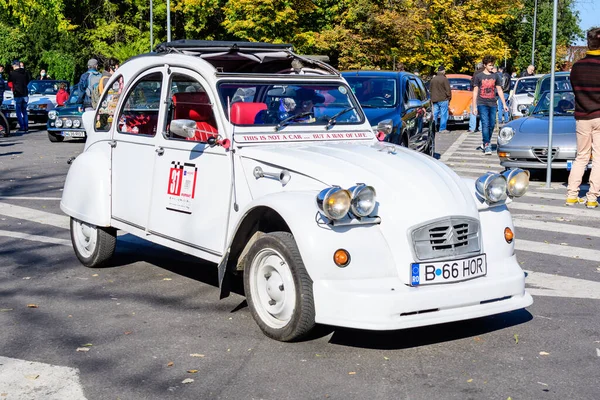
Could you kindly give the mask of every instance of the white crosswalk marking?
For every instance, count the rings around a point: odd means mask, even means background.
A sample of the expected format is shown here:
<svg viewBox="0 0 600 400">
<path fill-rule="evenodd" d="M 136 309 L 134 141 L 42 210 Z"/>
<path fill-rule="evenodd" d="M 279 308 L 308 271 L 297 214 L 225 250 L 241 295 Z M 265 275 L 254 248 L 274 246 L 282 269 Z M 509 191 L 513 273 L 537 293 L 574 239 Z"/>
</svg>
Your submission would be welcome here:
<svg viewBox="0 0 600 400">
<path fill-rule="evenodd" d="M 27 220 L 34 222 L 66 229 L 69 229 L 69 219 L 67 216 L 54 214 L 20 206 L 4 203 L 0 203 L 0 215 L 4 215 L 10 217 Z"/>
</svg>

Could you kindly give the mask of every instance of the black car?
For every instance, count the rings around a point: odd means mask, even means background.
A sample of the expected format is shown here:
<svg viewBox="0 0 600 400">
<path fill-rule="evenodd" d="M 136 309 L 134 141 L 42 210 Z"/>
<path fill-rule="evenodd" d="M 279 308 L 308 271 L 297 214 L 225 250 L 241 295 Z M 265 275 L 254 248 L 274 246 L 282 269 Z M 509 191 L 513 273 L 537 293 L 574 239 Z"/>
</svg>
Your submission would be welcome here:
<svg viewBox="0 0 600 400">
<path fill-rule="evenodd" d="M 355 71 L 353 72 L 343 72 L 342 76 L 346 79 L 362 107 L 373 129 L 385 135 L 382 139 L 386 141 L 404 146 L 433 156 L 435 149 L 435 131 L 433 121 L 432 106 L 428 92 L 420 78 L 412 73 L 391 71 Z"/>
</svg>

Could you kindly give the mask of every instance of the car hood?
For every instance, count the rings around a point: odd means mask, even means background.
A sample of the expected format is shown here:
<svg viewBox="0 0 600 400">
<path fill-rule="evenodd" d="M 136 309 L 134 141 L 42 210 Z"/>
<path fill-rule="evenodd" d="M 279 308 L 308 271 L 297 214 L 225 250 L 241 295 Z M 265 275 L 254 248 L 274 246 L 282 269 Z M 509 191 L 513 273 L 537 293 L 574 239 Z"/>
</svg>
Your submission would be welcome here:
<svg viewBox="0 0 600 400">
<path fill-rule="evenodd" d="M 380 122 L 386 119 L 392 119 L 396 125 L 396 122 L 399 118 L 399 113 L 397 108 L 362 108 L 371 126 L 376 126 Z"/>
<path fill-rule="evenodd" d="M 525 134 L 548 135 L 549 125 L 549 118 L 546 116 L 528 116 L 530 117 L 523 118 L 513 121 L 506 125 L 513 128 L 517 134 Z M 575 133 L 575 120 L 573 116 L 555 116 L 553 122 L 553 135 L 571 135 Z"/>
<path fill-rule="evenodd" d="M 58 115 L 61 116 L 80 116 L 83 114 L 83 110 L 81 106 L 82 105 L 75 105 L 73 106 L 69 106 L 59 107 L 55 109 Z"/>
<path fill-rule="evenodd" d="M 55 103 L 56 99 L 56 96 L 52 95 L 33 94 L 28 96 L 28 102 L 29 104 L 34 103 L 41 103 L 39 104 L 48 103 Z"/>
<path fill-rule="evenodd" d="M 244 170 L 251 187 L 258 182 L 252 175 L 252 171 L 259 163 L 271 170 L 281 168 L 290 171 L 292 184 L 296 174 L 298 183 L 307 178 L 314 180 L 309 184 L 286 185 L 286 190 L 320 190 L 332 185 L 349 188 L 361 182 L 372 186 L 376 189 L 379 206 L 378 215 L 387 222 L 381 226 L 393 240 L 405 240 L 406 228 L 431 220 L 452 215 L 460 215 L 478 218 L 478 212 L 473 195 L 474 188 L 468 188 L 462 179 L 443 163 L 415 151 L 381 142 L 374 143 L 370 144 L 350 143 L 321 143 L 285 146 L 259 146 L 242 148 L 239 153 L 243 160 Z"/>
<path fill-rule="evenodd" d="M 472 92 L 468 91 L 456 90 L 452 90 L 452 98 L 449 104 L 450 115 L 461 115 L 465 111 L 469 112 L 470 111 L 469 107 L 472 101 Z"/>
</svg>

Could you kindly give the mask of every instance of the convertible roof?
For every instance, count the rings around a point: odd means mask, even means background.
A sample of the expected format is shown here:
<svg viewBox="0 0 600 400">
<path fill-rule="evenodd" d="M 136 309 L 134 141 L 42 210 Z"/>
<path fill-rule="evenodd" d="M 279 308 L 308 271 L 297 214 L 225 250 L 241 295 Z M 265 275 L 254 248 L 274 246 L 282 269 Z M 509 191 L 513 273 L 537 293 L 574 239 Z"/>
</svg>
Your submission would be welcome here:
<svg viewBox="0 0 600 400">
<path fill-rule="evenodd" d="M 184 39 L 159 44 L 155 49 L 154 54 L 181 54 L 199 57 L 213 65 L 218 73 L 238 73 L 271 74 L 275 73 L 286 74 L 300 73 L 317 74 L 332 74 L 339 75 L 338 71 L 323 61 L 322 57 L 314 56 L 302 56 L 294 53 L 292 44 L 277 44 L 258 42 L 190 40 Z"/>
</svg>

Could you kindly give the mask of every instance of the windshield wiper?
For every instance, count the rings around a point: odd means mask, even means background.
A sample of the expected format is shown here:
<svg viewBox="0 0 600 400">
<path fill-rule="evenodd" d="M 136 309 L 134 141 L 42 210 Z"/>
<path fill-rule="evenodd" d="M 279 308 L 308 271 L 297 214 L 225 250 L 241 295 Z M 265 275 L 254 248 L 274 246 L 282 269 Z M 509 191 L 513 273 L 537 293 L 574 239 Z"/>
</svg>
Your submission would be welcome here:
<svg viewBox="0 0 600 400">
<path fill-rule="evenodd" d="M 284 119 L 277 124 L 275 128 L 276 132 L 280 130 L 287 125 L 295 120 L 312 115 L 314 113 L 311 111 L 307 112 L 305 112 L 293 115 Z"/>
<path fill-rule="evenodd" d="M 361 107 L 364 108 L 377 108 L 376 106 L 367 104 L 361 104 Z"/>
<path fill-rule="evenodd" d="M 352 106 L 344 109 L 337 113 L 329 119 L 325 127 L 326 130 L 330 129 L 331 127 L 337 123 L 337 121 L 336 119 L 340 116 L 350 111 L 356 109 L 354 108 L 356 107 Z"/>
</svg>

